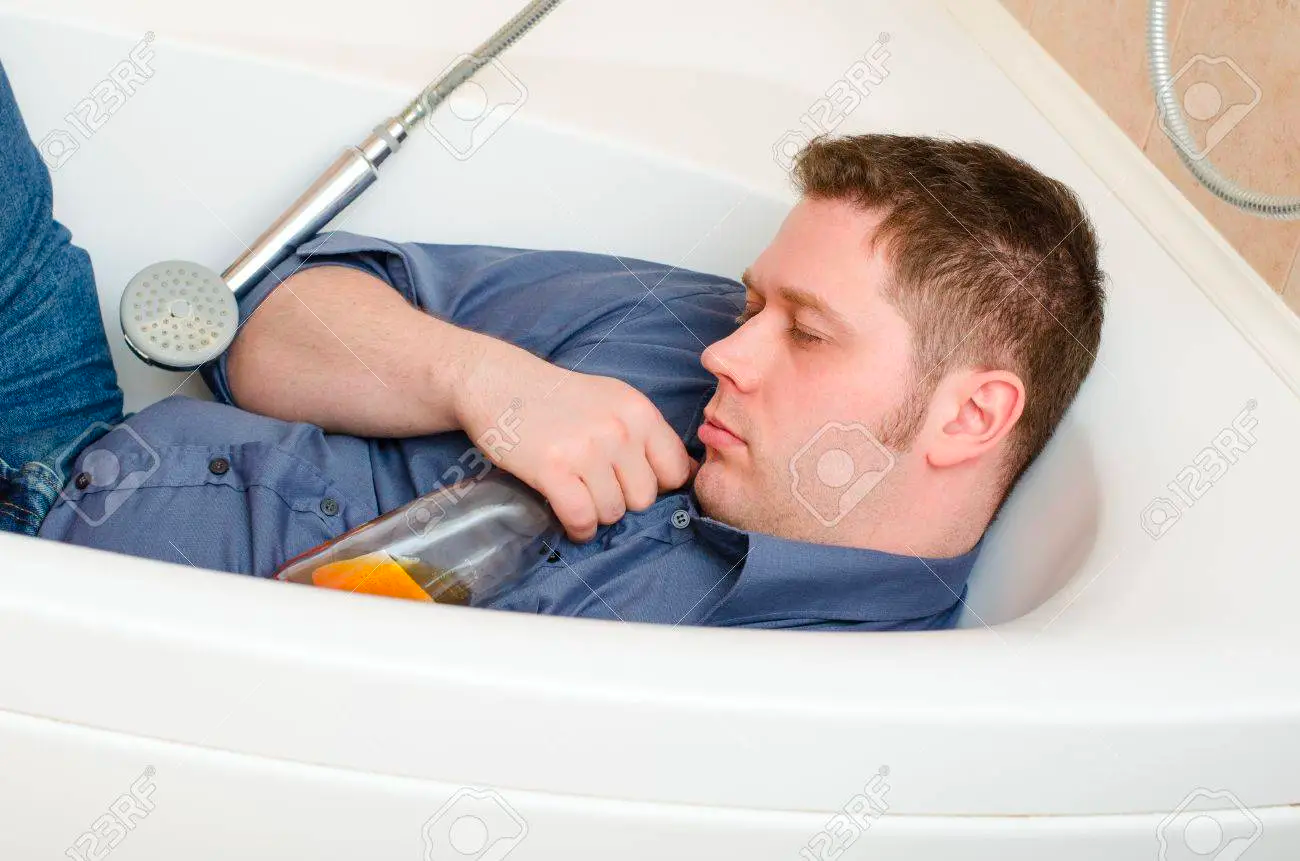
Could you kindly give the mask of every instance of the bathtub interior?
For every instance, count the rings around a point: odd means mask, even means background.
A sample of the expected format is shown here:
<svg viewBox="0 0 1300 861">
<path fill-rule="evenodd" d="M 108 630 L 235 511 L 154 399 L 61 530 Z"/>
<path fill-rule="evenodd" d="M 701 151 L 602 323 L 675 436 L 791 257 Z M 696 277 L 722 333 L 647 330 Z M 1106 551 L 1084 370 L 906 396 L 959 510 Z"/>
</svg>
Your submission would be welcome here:
<svg viewBox="0 0 1300 861">
<path fill-rule="evenodd" d="M 179 810 L 187 850 L 214 858 L 243 835 L 310 831 L 329 858 L 389 827 L 411 833 L 460 785 L 501 786 L 525 811 L 549 857 L 606 827 L 627 857 L 700 857 L 705 822 L 718 834 L 710 857 L 790 857 L 884 762 L 892 766 L 889 822 L 898 851 L 873 842 L 881 857 L 921 858 L 946 821 L 967 853 L 1004 828 L 1010 842 L 979 857 L 1121 857 L 1088 841 L 1122 841 L 1149 857 L 1155 822 L 1194 786 L 1229 787 L 1251 805 L 1279 805 L 1267 827 L 1275 846 L 1294 833 L 1295 689 L 1276 680 L 1294 675 L 1297 535 L 1287 494 L 1300 477 L 1293 440 L 1300 427 L 1295 395 L 1117 196 L 994 63 L 937 5 L 873 1 L 818 5 L 792 19 L 787 2 L 664 0 L 649 17 L 634 4 L 566 4 L 509 62 L 530 90 L 527 106 L 464 162 L 418 135 L 339 227 L 395 237 L 612 251 L 734 276 L 766 243 L 792 199 L 770 148 L 881 29 L 891 33 L 890 77 L 839 128 L 981 137 L 1017 153 L 1076 188 L 1100 229 L 1113 294 L 1097 368 L 1054 440 L 1000 517 L 974 575 L 964 630 L 878 637 L 687 629 L 539 617 L 335 595 L 0 535 L 0 649 L 40 660 L 0 661 L 0 751 L 16 775 L 6 810 L 37 799 L 41 815 L 13 817 L 18 837 L 79 832 L 145 763 L 156 763 Z M 223 267 L 337 151 L 410 95 L 426 74 L 498 22 L 486 3 L 463 28 L 451 5 L 375 0 L 361 17 L 330 1 L 311 8 L 235 0 L 203 22 L 182 4 L 62 2 L 93 28 L 1 14 L 0 50 L 35 138 L 68 125 L 66 115 L 149 28 L 157 27 L 156 75 L 54 173 L 58 214 L 93 255 L 110 342 L 133 410 L 178 390 L 206 397 L 198 380 L 143 367 L 117 339 L 116 304 L 121 286 L 143 264 L 175 256 Z M 1142 511 L 1253 398 L 1259 441 L 1156 541 L 1141 528 Z M 248 53 L 187 46 L 168 34 L 181 27 L 239 30 Z M 214 801 L 241 825 L 192 842 L 190 822 L 208 822 Z M 1026 827 L 1076 838 L 1074 855 L 1031 847 Z M 455 718 L 454 744 L 428 728 L 446 715 Z M 444 29 L 392 25 L 447 14 Z"/>
<path fill-rule="evenodd" d="M 977 137 L 1005 146 L 1078 190 L 1099 228 L 1111 291 L 1107 323 L 1095 369 L 1053 441 L 996 520 L 973 578 L 962 625 L 1055 624 L 1065 609 L 1098 606 L 1103 616 L 1143 618 L 1135 596 L 1154 598 L 1178 576 L 1205 579 L 1197 588 L 1219 594 L 1212 572 L 1254 554 L 1253 569 L 1265 571 L 1297 541 L 1282 523 L 1269 473 L 1300 477 L 1300 462 L 1282 443 L 1300 424 L 1296 398 L 1100 181 L 987 63 L 973 63 L 961 82 L 918 75 L 926 66 L 896 46 L 891 77 L 837 131 L 889 130 Z M 744 110 L 669 134 L 676 110 L 698 122 L 701 76 L 597 60 L 521 57 L 513 66 L 529 84 L 530 103 L 469 159 L 455 158 L 427 134 L 416 134 L 368 195 L 330 226 L 404 240 L 467 242 L 618 253 L 735 277 L 769 240 L 794 197 L 769 152 L 789 116 L 782 107 L 800 87 L 710 70 Z M 339 151 L 407 98 L 412 87 L 159 40 L 151 44 L 157 73 L 54 172 L 57 215 L 92 254 L 106 326 L 130 411 L 177 392 L 207 398 L 199 378 L 149 369 L 129 354 L 118 333 L 117 304 L 123 284 L 141 267 L 159 258 L 193 258 L 219 270 Z M 0 35 L 0 48 L 34 139 L 69 126 L 68 113 L 140 37 L 15 17 Z M 1250 402 L 1267 434 L 1195 508 L 1158 544 L 1143 530 L 1143 508 Z M 900 42 L 927 39 L 908 12 L 872 8 Z M 942 89 L 958 86 L 980 94 L 985 111 L 965 107 Z M 681 89 L 656 103 L 646 95 L 667 80 Z M 763 158 L 721 156 L 741 146 L 759 150 Z M 642 134 L 648 103 L 660 136 Z"/>
</svg>

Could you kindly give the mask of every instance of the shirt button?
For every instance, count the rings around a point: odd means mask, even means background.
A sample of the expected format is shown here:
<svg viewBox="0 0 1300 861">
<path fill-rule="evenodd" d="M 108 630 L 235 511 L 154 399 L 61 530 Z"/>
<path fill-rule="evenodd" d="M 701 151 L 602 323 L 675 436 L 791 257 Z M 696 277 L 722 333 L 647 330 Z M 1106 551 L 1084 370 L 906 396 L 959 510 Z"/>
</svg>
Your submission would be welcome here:
<svg viewBox="0 0 1300 861">
<path fill-rule="evenodd" d="M 561 557 L 558 552 L 553 552 L 548 556 L 547 561 L 553 563 L 559 561 Z"/>
<path fill-rule="evenodd" d="M 337 514 L 339 510 L 339 505 L 336 500 L 330 497 L 322 499 L 319 506 L 322 513 L 328 516 L 333 516 Z"/>
<path fill-rule="evenodd" d="M 229 470 L 230 464 L 227 459 L 219 457 L 209 461 L 208 468 L 211 473 L 218 476 L 226 474 Z"/>
<path fill-rule="evenodd" d="M 79 490 L 85 490 L 92 482 L 92 476 L 87 472 L 81 472 L 75 477 L 74 482 L 75 487 Z"/>
<path fill-rule="evenodd" d="M 674 512 L 671 518 L 672 525 L 679 529 L 684 529 L 689 525 L 690 519 L 687 511 L 679 509 Z"/>
</svg>

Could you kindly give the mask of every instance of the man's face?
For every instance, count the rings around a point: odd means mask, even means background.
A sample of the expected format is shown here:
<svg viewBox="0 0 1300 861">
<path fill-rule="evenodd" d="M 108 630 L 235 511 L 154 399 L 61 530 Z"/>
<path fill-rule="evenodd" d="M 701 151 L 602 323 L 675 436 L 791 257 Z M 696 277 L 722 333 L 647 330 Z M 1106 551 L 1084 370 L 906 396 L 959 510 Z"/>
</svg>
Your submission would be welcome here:
<svg viewBox="0 0 1300 861">
<path fill-rule="evenodd" d="M 703 354 L 702 363 L 719 381 L 699 433 L 707 454 L 695 480 L 695 492 L 706 515 L 741 528 L 821 543 L 850 543 L 855 526 L 888 496 L 871 490 L 886 473 L 903 467 L 897 429 L 900 417 L 917 407 L 909 402 L 913 377 L 910 326 L 881 294 L 888 270 L 880 251 L 868 256 L 867 247 L 882 214 L 865 212 L 841 202 L 804 199 L 791 210 L 774 239 L 745 273 L 747 303 L 742 324 L 733 334 L 711 345 Z"/>
</svg>

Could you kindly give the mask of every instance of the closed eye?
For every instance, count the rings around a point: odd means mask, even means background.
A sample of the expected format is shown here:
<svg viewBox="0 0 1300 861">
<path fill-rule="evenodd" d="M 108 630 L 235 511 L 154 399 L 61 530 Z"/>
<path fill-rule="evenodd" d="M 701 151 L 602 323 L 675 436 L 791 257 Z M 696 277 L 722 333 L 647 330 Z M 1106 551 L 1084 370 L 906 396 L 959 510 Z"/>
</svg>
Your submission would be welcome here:
<svg viewBox="0 0 1300 861">
<path fill-rule="evenodd" d="M 795 341 L 806 344 L 821 342 L 825 340 L 793 324 L 787 328 L 787 334 Z"/>
<path fill-rule="evenodd" d="M 793 341 L 805 345 L 824 342 L 825 339 L 799 327 L 796 323 L 792 322 L 786 329 L 787 334 Z M 752 304 L 747 306 L 734 319 L 737 325 L 743 325 L 763 309 Z"/>
</svg>

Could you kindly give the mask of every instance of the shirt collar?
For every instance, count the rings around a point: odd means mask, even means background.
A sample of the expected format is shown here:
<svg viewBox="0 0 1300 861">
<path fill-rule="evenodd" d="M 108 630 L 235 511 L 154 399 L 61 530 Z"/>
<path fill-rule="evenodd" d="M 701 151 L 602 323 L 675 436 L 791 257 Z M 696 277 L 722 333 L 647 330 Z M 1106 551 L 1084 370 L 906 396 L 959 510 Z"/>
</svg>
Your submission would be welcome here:
<svg viewBox="0 0 1300 861">
<path fill-rule="evenodd" d="M 689 495 L 692 525 L 697 539 L 734 563 L 726 579 L 728 589 L 703 623 L 710 625 L 727 625 L 767 618 L 802 618 L 871 622 L 903 621 L 939 614 L 963 599 L 967 579 L 984 541 L 983 536 L 970 551 L 955 557 L 929 558 L 896 554 L 871 549 L 819 544 L 741 530 L 701 514 L 693 490 Z"/>
</svg>

